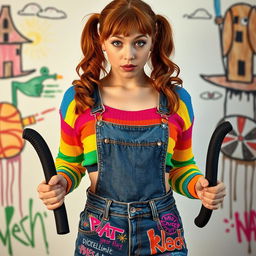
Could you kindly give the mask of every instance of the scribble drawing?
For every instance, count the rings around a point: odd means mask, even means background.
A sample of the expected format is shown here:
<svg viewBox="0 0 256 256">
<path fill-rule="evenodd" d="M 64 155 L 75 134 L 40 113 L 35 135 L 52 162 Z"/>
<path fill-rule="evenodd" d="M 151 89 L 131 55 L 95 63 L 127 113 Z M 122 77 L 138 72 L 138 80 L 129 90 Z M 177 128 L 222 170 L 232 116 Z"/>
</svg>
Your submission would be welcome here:
<svg viewBox="0 0 256 256">
<path fill-rule="evenodd" d="M 61 79 L 62 77 L 61 75 L 55 74 L 49 74 L 49 69 L 46 67 L 42 67 L 40 70 L 40 76 L 35 77 L 25 82 L 13 81 L 12 82 L 12 102 L 16 107 L 18 103 L 17 100 L 17 91 L 19 91 L 28 96 L 33 97 L 40 97 L 43 92 L 44 87 L 43 82 L 48 79 Z M 46 97 L 54 97 L 55 93 L 63 92 L 60 90 L 53 89 L 54 85 L 50 85 L 48 86 L 52 88 L 51 90 L 44 90 Z M 54 86 L 58 88 L 58 85 Z"/>
<path fill-rule="evenodd" d="M 206 9 L 202 8 L 200 8 L 196 9 L 193 13 L 189 14 L 184 14 L 183 16 L 184 18 L 193 19 L 211 19 L 212 17 L 212 16 Z"/>
<path fill-rule="evenodd" d="M 29 3 L 25 5 L 22 10 L 18 11 L 19 16 L 20 15 L 29 16 L 36 16 L 40 18 L 53 19 L 57 20 L 58 19 L 63 19 L 67 18 L 67 14 L 65 12 L 54 7 L 46 7 L 44 10 L 39 4 L 35 3 Z"/>
<path fill-rule="evenodd" d="M 0 202 L 1 206 L 9 206 L 14 204 L 14 185 L 16 182 L 18 186 L 17 195 L 20 215 L 23 216 L 22 201 L 22 172 L 21 153 L 24 147 L 25 142 L 22 138 L 22 134 L 24 127 L 28 125 L 32 125 L 39 121 L 42 121 L 44 115 L 55 110 L 55 108 L 51 108 L 46 110 L 39 114 L 39 113 L 22 118 L 22 116 L 18 108 L 12 104 L 7 102 L 0 102 Z"/>
<path fill-rule="evenodd" d="M 201 75 L 202 78 L 215 86 L 225 89 L 223 118 L 219 122 L 228 121 L 233 125 L 233 131 L 227 135 L 223 143 L 221 150 L 223 154 L 222 161 L 222 180 L 224 180 L 225 169 L 229 166 L 229 207 L 230 211 L 229 218 L 233 219 L 233 202 L 237 200 L 237 183 L 238 175 L 244 179 L 244 212 L 248 213 L 252 212 L 253 206 L 254 182 L 256 165 L 256 77 L 254 73 L 254 56 L 256 52 L 256 7 L 246 3 L 238 3 L 231 6 L 227 9 L 223 18 L 221 15 L 220 0 L 214 0 L 215 13 L 216 15 L 215 22 L 218 26 L 220 38 L 220 44 L 222 63 L 225 74 L 209 75 Z M 243 114 L 234 113 L 232 102 L 235 99 L 239 101 L 235 104 L 241 104 L 241 109 L 247 109 Z M 248 240 L 248 253 L 252 253 L 251 246 L 251 240 Z M 246 229 L 251 227 L 251 220 L 246 221 Z M 249 104 L 248 109 L 243 107 Z"/>
<path fill-rule="evenodd" d="M 21 34 L 17 29 L 14 24 L 12 19 L 9 5 L 3 5 L 0 14 L 0 34 L 2 35 L 0 38 L 0 78 L 8 78 L 28 75 L 36 70 L 23 71 L 22 58 L 22 44 L 27 43 L 31 43 L 32 41 Z"/>
<path fill-rule="evenodd" d="M 206 92 L 202 92 L 200 95 L 200 98 L 204 100 L 217 100 L 221 98 L 222 96 L 222 94 L 220 92 L 216 91 L 211 92 L 209 91 L 204 91 Z"/>
</svg>

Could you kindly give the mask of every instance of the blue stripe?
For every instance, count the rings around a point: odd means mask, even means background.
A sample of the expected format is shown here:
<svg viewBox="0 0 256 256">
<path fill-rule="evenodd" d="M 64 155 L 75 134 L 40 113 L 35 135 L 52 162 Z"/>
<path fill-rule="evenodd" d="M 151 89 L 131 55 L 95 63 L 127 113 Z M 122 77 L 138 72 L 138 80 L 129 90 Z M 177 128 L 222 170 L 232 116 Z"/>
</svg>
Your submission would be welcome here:
<svg viewBox="0 0 256 256">
<path fill-rule="evenodd" d="M 175 90 L 178 95 L 182 101 L 183 101 L 187 108 L 189 115 L 191 124 L 193 122 L 194 116 L 192 104 L 191 100 L 191 96 L 190 95 L 187 91 L 187 90 L 182 87 L 176 87 L 176 90 Z"/>
<path fill-rule="evenodd" d="M 75 93 L 74 86 L 71 86 L 65 93 L 62 100 L 60 108 L 60 112 L 63 118 L 64 119 L 65 119 L 67 111 L 68 108 L 71 102 L 74 98 Z"/>
</svg>

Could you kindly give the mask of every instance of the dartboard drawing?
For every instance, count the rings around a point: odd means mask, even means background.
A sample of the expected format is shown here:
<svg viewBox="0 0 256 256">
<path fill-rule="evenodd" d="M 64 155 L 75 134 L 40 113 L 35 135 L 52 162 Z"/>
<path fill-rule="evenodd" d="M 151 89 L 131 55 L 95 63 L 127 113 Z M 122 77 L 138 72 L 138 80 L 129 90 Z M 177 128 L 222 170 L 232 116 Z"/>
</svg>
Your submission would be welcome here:
<svg viewBox="0 0 256 256">
<path fill-rule="evenodd" d="M 256 121 L 248 117 L 240 115 L 230 115 L 223 118 L 220 122 L 228 121 L 233 125 L 233 130 L 228 134 L 223 141 L 221 150 L 224 155 L 232 159 L 238 160 L 249 161 L 256 161 Z"/>
</svg>

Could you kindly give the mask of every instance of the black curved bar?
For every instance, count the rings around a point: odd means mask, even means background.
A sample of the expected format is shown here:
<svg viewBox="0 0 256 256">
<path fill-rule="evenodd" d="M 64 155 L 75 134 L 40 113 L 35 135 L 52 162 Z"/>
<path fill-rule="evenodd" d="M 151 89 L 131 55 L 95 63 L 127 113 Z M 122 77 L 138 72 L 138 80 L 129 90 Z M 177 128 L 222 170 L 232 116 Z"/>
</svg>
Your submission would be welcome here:
<svg viewBox="0 0 256 256">
<path fill-rule="evenodd" d="M 48 183 L 52 176 L 56 175 L 56 170 L 52 156 L 52 155 L 47 144 L 43 138 L 39 133 L 32 129 L 28 128 L 26 128 L 23 132 L 23 138 L 29 141 L 32 145 L 36 151 L 38 155 L 42 165 L 46 182 L 47 183 Z M 65 234 L 69 233 L 69 227 L 66 210 L 64 203 L 60 206 L 60 207 L 54 210 L 55 222 L 56 224 L 57 234 Z"/>
<path fill-rule="evenodd" d="M 216 129 L 215 129 L 213 133 L 208 147 L 206 165 L 206 172 L 205 176 L 209 183 L 209 187 L 217 185 L 218 165 L 219 156 L 222 142 L 223 142 L 224 138 L 228 132 L 229 133 L 232 129 L 232 125 L 228 122 L 226 121 L 218 125 Z M 208 222 L 211 216 L 212 212 L 213 211 L 207 208 L 202 205 L 199 215 L 195 218 L 194 222 L 197 226 L 201 228 L 205 226 Z"/>
</svg>

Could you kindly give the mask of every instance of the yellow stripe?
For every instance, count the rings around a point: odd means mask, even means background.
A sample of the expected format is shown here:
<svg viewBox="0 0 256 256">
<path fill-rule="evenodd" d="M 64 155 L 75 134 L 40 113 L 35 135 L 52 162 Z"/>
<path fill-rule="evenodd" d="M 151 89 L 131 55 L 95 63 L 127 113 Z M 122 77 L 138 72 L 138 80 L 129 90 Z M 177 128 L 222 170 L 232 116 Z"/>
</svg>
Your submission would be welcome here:
<svg viewBox="0 0 256 256">
<path fill-rule="evenodd" d="M 65 118 L 65 122 L 71 126 L 73 129 L 74 127 L 74 125 L 78 115 L 76 114 L 75 113 L 75 104 L 76 106 L 75 100 L 72 100 L 68 107 Z"/>
<path fill-rule="evenodd" d="M 75 157 L 81 155 L 83 152 L 81 148 L 82 147 L 66 144 L 61 138 L 60 143 L 60 147 L 61 153 L 67 156 Z"/>
<path fill-rule="evenodd" d="M 96 134 L 92 134 L 92 135 L 86 137 L 83 141 L 83 145 L 86 145 L 86 147 L 84 147 L 84 152 L 85 154 L 90 152 L 96 150 L 97 146 L 96 145 Z"/>
<path fill-rule="evenodd" d="M 175 145 L 175 141 L 171 138 L 169 136 L 168 141 L 168 143 L 167 152 L 171 154 L 173 154 L 173 150 Z"/>
<path fill-rule="evenodd" d="M 183 167 L 176 168 L 172 170 L 171 169 L 170 175 L 172 187 L 175 188 L 175 184 L 177 179 L 185 172 L 189 170 L 192 167 L 190 166 L 185 166 Z"/>
<path fill-rule="evenodd" d="M 181 100 L 180 101 L 180 106 L 177 112 L 178 115 L 184 120 L 184 124 L 183 131 L 188 129 L 191 125 L 190 117 L 185 103 Z"/>
<path fill-rule="evenodd" d="M 193 157 L 194 157 L 193 153 L 191 148 L 189 148 L 185 150 L 179 150 L 175 149 L 175 151 L 173 155 L 173 159 L 180 162 L 182 161 L 186 161 L 192 158 Z"/>
<path fill-rule="evenodd" d="M 182 194 L 185 194 L 184 189 L 183 191 L 182 186 L 184 182 L 187 178 L 188 176 L 192 175 L 192 174 L 197 172 L 198 174 L 198 171 L 191 171 L 187 173 L 188 174 L 184 176 L 180 181 L 179 185 L 179 189 Z"/>
</svg>

